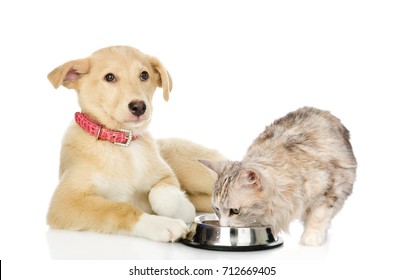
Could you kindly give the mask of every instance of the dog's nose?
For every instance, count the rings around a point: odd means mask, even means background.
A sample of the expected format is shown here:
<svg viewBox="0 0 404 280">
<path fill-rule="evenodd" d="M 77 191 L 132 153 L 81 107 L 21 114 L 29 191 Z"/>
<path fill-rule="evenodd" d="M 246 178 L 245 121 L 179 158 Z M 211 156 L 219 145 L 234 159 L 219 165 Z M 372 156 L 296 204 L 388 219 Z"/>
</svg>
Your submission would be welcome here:
<svg viewBox="0 0 404 280">
<path fill-rule="evenodd" d="M 144 101 L 133 101 L 128 104 L 128 107 L 132 114 L 136 116 L 140 116 L 144 114 L 146 110 L 146 105 Z"/>
</svg>

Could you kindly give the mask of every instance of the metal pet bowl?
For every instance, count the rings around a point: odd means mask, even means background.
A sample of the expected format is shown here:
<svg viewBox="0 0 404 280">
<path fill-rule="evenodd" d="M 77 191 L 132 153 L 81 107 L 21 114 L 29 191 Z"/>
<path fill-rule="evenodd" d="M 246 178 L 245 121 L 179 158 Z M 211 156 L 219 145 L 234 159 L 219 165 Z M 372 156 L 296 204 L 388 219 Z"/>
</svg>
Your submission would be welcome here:
<svg viewBox="0 0 404 280">
<path fill-rule="evenodd" d="M 197 248 L 212 250 L 227 251 L 246 251 L 263 250 L 275 248 L 280 246 L 284 243 L 281 238 L 273 236 L 270 228 L 266 227 L 221 227 L 219 224 L 219 220 L 215 214 L 208 214 L 206 215 L 201 215 L 196 217 L 190 227 L 190 230 L 185 239 L 182 239 L 181 242 L 186 245 Z"/>
</svg>

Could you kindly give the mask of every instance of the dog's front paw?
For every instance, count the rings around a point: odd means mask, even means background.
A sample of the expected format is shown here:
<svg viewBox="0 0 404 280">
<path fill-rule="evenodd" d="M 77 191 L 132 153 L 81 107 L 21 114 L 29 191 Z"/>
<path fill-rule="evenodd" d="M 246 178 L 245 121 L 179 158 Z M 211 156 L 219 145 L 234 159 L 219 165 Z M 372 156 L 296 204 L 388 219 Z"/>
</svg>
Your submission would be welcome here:
<svg viewBox="0 0 404 280">
<path fill-rule="evenodd" d="M 191 223 L 194 219 L 196 215 L 196 211 L 194 205 L 186 198 L 183 199 L 178 201 L 178 209 L 174 215 L 171 217 L 183 220 L 186 223 Z"/>
<path fill-rule="evenodd" d="M 135 225 L 132 231 L 133 235 L 136 236 L 145 238 L 156 241 L 165 242 L 173 242 L 181 238 L 184 238 L 188 231 L 188 227 L 182 220 L 165 217 L 146 214 L 143 214 Z"/>
<path fill-rule="evenodd" d="M 300 242 L 302 245 L 311 246 L 318 246 L 324 244 L 326 240 L 327 235 L 325 231 L 321 231 L 310 229 L 306 229 L 302 235 Z"/>
<path fill-rule="evenodd" d="M 190 202 L 183 191 L 178 188 L 174 186 L 163 186 L 152 189 L 149 194 L 149 200 L 152 208 L 155 213 L 159 215 L 177 219 L 181 219 L 187 223 L 191 223 L 194 218 L 196 213 L 194 205 Z"/>
</svg>

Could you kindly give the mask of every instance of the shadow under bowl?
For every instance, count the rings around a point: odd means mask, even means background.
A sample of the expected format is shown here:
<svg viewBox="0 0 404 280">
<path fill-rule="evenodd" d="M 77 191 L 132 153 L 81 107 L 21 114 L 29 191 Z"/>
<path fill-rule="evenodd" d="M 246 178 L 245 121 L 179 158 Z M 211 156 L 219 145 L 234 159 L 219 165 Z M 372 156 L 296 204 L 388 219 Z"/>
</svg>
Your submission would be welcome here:
<svg viewBox="0 0 404 280">
<path fill-rule="evenodd" d="M 202 249 L 225 251 L 248 251 L 272 249 L 280 246 L 283 244 L 283 240 L 278 237 L 274 237 L 269 227 L 221 227 L 219 224 L 219 220 L 215 214 L 208 214 L 206 215 L 201 215 L 196 217 L 190 227 L 190 231 L 185 238 L 181 240 L 182 243 L 189 246 Z"/>
</svg>

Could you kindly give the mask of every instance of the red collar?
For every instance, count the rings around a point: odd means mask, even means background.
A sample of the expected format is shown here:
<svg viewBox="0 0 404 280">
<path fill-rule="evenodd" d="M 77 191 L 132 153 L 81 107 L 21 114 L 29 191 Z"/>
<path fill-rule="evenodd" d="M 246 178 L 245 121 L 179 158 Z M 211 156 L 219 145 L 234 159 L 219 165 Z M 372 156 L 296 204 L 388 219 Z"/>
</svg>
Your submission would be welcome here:
<svg viewBox="0 0 404 280">
<path fill-rule="evenodd" d="M 124 129 L 116 130 L 111 130 L 104 127 L 100 124 L 93 120 L 85 113 L 75 112 L 75 119 L 76 123 L 90 134 L 96 137 L 96 139 L 105 140 L 110 142 L 114 144 L 126 147 L 133 141 L 139 138 L 139 136 L 134 136 L 132 131 Z"/>
</svg>

